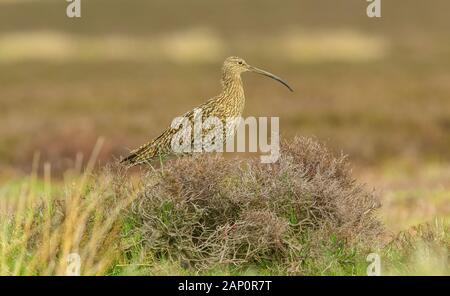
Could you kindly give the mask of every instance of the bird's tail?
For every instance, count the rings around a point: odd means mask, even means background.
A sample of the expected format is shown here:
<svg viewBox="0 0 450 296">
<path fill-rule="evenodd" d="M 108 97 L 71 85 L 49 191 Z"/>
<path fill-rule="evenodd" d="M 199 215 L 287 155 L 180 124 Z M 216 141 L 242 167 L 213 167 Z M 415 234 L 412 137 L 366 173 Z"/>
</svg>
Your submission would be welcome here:
<svg viewBox="0 0 450 296">
<path fill-rule="evenodd" d="M 120 163 L 126 165 L 132 166 L 137 164 L 138 154 L 136 153 L 130 153 L 128 156 L 120 160 Z"/>
<path fill-rule="evenodd" d="M 127 165 L 132 166 L 147 162 L 152 160 L 167 153 L 168 151 L 167 145 L 169 138 L 165 136 L 166 132 L 161 135 L 152 141 L 145 144 L 135 150 L 131 151 L 129 155 L 121 160 L 119 163 Z"/>
<path fill-rule="evenodd" d="M 150 160 L 158 155 L 157 150 L 158 149 L 154 149 L 153 141 L 142 146 L 137 149 L 132 151 L 129 155 L 121 160 L 120 163 L 123 164 L 127 165 L 132 166 L 149 161 Z"/>
</svg>

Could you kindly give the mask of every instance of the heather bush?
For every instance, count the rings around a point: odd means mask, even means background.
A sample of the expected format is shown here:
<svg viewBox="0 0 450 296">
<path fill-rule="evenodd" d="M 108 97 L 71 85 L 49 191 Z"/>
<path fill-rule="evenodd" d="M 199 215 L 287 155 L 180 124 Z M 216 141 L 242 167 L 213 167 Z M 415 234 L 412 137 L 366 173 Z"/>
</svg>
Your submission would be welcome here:
<svg viewBox="0 0 450 296">
<path fill-rule="evenodd" d="M 293 141 L 282 143 L 280 160 L 273 164 L 261 164 L 258 158 L 226 159 L 221 156 L 205 154 L 168 160 L 159 168 L 150 170 L 143 179 L 144 186 L 139 197 L 132 205 L 132 214 L 134 218 L 133 234 L 138 237 L 144 253 L 157 260 L 171 260 L 191 269 L 205 271 L 213 267 L 229 265 L 241 268 L 255 265 L 274 266 L 288 273 L 310 273 L 309 266 L 321 267 L 328 262 L 329 256 L 344 268 L 354 268 L 355 250 L 361 246 L 370 248 L 378 242 L 383 229 L 375 216 L 379 203 L 375 195 L 356 182 L 344 156 L 335 156 L 323 145 L 309 138 L 296 137 Z"/>
</svg>

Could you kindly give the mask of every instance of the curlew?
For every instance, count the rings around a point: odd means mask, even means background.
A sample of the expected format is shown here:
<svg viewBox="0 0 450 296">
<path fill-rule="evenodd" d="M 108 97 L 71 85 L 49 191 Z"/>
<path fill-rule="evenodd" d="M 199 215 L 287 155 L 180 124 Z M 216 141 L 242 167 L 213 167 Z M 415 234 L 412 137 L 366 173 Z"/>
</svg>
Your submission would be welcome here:
<svg viewBox="0 0 450 296">
<path fill-rule="evenodd" d="M 236 118 L 241 117 L 245 104 L 245 97 L 241 74 L 245 72 L 254 72 L 271 78 L 283 84 L 291 91 L 292 89 L 285 81 L 271 73 L 249 65 L 241 58 L 236 57 L 229 57 L 223 62 L 222 73 L 222 92 L 218 95 L 211 98 L 196 108 L 184 114 L 182 117 L 187 118 L 192 125 L 196 119 L 195 117 L 197 113 L 193 110 L 201 110 L 202 121 L 203 119 L 213 116 L 224 122 L 229 118 Z M 157 157 L 173 153 L 171 147 L 172 139 L 178 130 L 172 127 L 169 127 L 161 133 L 158 137 L 134 150 L 120 162 L 131 166 L 148 162 Z M 235 127 L 225 129 L 230 132 L 224 136 L 229 136 L 234 135 Z"/>
</svg>

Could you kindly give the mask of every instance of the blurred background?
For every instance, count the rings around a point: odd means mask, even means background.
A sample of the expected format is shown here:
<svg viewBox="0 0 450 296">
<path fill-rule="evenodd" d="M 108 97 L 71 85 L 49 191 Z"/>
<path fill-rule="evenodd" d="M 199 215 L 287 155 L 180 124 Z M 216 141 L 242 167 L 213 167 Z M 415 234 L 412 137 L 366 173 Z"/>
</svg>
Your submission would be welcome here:
<svg viewBox="0 0 450 296">
<path fill-rule="evenodd" d="M 61 0 L 0 0 L 0 183 L 18 179 L 30 172 L 34 152 L 39 151 L 42 160 L 51 162 L 55 178 L 73 165 L 78 152 L 88 156 L 98 137 L 107 139 L 99 159 L 105 164 L 157 135 L 177 116 L 220 92 L 220 67 L 226 57 L 232 55 L 243 57 L 248 63 L 272 72 L 287 80 L 296 91 L 292 94 L 274 82 L 251 74 L 244 74 L 247 101 L 244 116 L 279 116 L 281 135 L 288 139 L 296 135 L 315 136 L 335 150 L 349 155 L 357 178 L 376 188 L 383 200 L 383 218 L 394 230 L 442 216 L 450 217 L 450 2 L 442 0 L 426 1 L 415 0 L 401 1 L 382 0 L 382 19 L 367 18 L 365 0 L 289 0 L 279 1 L 257 0 L 151 0 L 82 0 L 82 18 L 69 19 L 65 13 L 68 3 Z"/>
</svg>

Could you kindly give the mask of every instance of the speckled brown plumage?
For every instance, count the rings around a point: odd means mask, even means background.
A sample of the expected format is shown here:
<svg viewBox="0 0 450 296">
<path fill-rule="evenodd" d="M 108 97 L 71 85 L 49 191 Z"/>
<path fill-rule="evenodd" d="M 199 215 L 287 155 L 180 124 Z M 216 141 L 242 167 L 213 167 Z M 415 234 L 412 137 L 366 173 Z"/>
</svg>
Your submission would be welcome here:
<svg viewBox="0 0 450 296">
<path fill-rule="evenodd" d="M 282 83 L 292 91 L 292 90 L 284 81 L 270 73 L 248 65 L 243 59 L 236 57 L 228 57 L 225 61 L 222 68 L 222 92 L 196 108 L 202 111 L 203 120 L 211 116 L 218 117 L 224 124 L 226 119 L 232 117 L 240 117 L 243 112 L 245 104 L 245 96 L 241 77 L 241 73 L 248 71 L 254 72 L 265 75 L 277 80 Z M 172 138 L 179 130 L 169 127 L 160 135 L 151 141 L 132 151 L 126 158 L 122 159 L 121 163 L 130 165 L 134 165 L 147 162 L 157 157 L 172 153 L 171 144 Z M 195 112 L 194 109 L 181 116 L 189 119 L 191 125 L 193 125 Z M 229 130 L 234 132 L 234 128 Z"/>
</svg>

